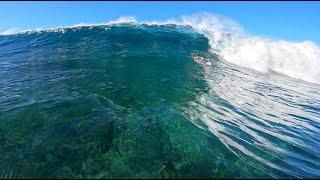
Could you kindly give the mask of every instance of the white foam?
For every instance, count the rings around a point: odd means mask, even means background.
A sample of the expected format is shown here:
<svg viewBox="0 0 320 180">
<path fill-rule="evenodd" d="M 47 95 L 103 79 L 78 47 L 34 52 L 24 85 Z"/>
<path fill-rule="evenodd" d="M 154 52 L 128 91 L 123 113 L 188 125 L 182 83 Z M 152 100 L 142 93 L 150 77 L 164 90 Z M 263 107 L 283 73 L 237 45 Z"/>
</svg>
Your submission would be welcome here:
<svg viewBox="0 0 320 180">
<path fill-rule="evenodd" d="M 130 23 L 137 23 L 137 22 L 136 18 L 135 18 L 131 16 L 122 16 L 124 17 L 119 17 L 119 18 L 113 21 L 109 21 L 108 23 L 105 23 L 109 25 L 113 24 L 117 24 Z"/>
<path fill-rule="evenodd" d="M 320 48 L 312 42 L 307 41 L 296 43 L 292 42 L 268 40 L 269 39 L 263 39 L 256 37 L 237 37 L 225 42 L 222 48 L 221 46 L 220 56 L 224 59 L 232 63 L 259 71 L 263 72 L 274 71 L 295 78 L 304 80 L 310 82 L 320 84 Z"/>
<path fill-rule="evenodd" d="M 291 42 L 280 40 L 274 40 L 250 35 L 246 33 L 242 27 L 233 21 L 224 17 L 217 16 L 206 13 L 196 15 L 186 16 L 177 21 L 169 21 L 172 23 L 183 25 L 189 25 L 206 36 L 209 40 L 212 52 L 218 54 L 223 59 L 234 64 L 262 72 L 274 71 L 294 78 L 314 83 L 320 84 L 320 47 L 310 41 L 296 42 Z"/>
</svg>

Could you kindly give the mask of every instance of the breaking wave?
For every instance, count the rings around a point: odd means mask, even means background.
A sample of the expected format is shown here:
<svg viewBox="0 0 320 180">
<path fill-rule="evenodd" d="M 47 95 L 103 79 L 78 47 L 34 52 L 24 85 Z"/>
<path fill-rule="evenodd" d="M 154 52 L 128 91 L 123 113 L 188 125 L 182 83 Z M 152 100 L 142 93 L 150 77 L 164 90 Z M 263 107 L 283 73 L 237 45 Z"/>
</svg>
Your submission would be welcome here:
<svg viewBox="0 0 320 180">
<path fill-rule="evenodd" d="M 257 36 L 248 35 L 240 25 L 233 21 L 225 17 L 214 15 L 207 13 L 198 14 L 189 16 L 184 16 L 177 20 L 173 19 L 164 21 L 157 21 L 139 22 L 133 17 L 120 17 L 119 19 L 107 22 L 108 23 L 92 24 L 82 23 L 70 26 L 46 29 L 39 29 L 18 31 L 14 29 L 10 29 L 0 33 L 0 35 L 11 35 L 27 33 L 44 32 L 44 31 L 53 32 L 63 32 L 67 28 L 77 28 L 95 26 L 118 24 L 127 24 L 125 23 L 138 24 L 159 25 L 172 24 L 190 26 L 207 37 L 211 47 L 211 52 L 217 54 L 222 59 L 237 65 L 265 73 L 272 71 L 294 78 L 314 83 L 320 84 L 319 75 L 320 77 L 320 47 L 311 41 L 296 42 L 292 42 L 281 40 L 275 40 L 264 38 Z"/>
</svg>

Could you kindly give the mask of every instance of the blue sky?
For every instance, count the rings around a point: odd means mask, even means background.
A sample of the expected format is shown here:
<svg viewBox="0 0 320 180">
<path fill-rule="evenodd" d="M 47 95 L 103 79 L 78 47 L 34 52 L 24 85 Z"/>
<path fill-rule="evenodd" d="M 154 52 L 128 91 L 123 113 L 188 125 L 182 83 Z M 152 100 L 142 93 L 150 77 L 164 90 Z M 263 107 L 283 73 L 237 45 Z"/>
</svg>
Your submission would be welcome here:
<svg viewBox="0 0 320 180">
<path fill-rule="evenodd" d="M 133 16 L 142 21 L 153 20 L 163 20 L 171 18 L 177 18 L 183 15 L 205 12 L 222 15 L 230 18 L 242 25 L 247 32 L 251 34 L 280 39 L 295 41 L 310 40 L 320 44 L 320 2 L 0 2 L 0 32 L 13 28 L 18 29 L 48 28 L 52 27 L 77 24 L 82 22 L 87 23 L 100 23 L 115 19 L 121 16 Z"/>
</svg>

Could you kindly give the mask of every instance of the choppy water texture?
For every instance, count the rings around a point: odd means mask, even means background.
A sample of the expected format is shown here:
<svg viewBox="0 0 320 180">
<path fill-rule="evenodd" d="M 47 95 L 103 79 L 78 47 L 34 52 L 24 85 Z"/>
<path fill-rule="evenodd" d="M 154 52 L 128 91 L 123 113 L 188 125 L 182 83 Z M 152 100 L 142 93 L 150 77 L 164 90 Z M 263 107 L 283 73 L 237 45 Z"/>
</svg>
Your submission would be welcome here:
<svg viewBox="0 0 320 180">
<path fill-rule="evenodd" d="M 0 36 L 0 178 L 35 177 L 105 178 L 171 178 L 175 177 L 222 178 L 320 178 L 320 86 L 270 71 L 263 73 L 228 63 L 210 50 L 209 39 L 189 26 L 167 25 L 119 24 L 72 28 L 54 31 L 36 32 L 5 36 Z M 205 66 L 196 62 L 192 58 L 193 53 L 200 55 L 206 60 L 212 62 L 212 66 Z"/>
</svg>

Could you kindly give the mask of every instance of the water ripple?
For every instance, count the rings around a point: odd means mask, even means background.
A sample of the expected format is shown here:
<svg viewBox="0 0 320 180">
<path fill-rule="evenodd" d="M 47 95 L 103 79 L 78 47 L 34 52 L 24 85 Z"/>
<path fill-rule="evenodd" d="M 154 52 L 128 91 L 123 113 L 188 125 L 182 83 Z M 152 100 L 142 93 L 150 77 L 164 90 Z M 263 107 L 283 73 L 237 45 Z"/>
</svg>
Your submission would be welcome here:
<svg viewBox="0 0 320 180">
<path fill-rule="evenodd" d="M 275 177 L 315 178 L 320 176 L 320 138 L 319 134 L 320 130 L 320 113 L 319 108 L 320 104 L 319 99 L 320 86 L 289 78 L 275 73 L 270 73 L 264 74 L 235 66 L 222 61 L 216 61 L 211 69 L 206 67 L 206 76 L 207 82 L 210 87 L 209 92 L 198 97 L 197 101 L 191 102 L 189 107 L 186 112 L 191 118 L 193 122 L 202 128 L 212 132 L 227 147 L 234 153 L 253 166 Z"/>
</svg>

